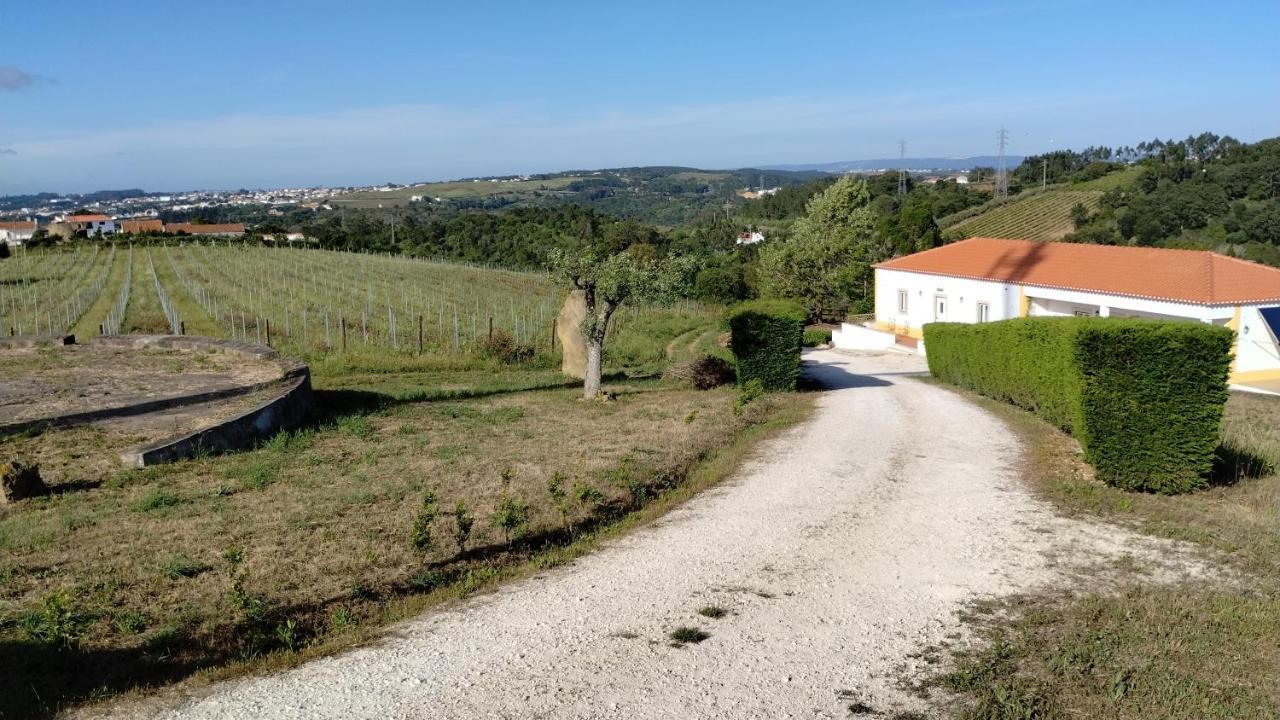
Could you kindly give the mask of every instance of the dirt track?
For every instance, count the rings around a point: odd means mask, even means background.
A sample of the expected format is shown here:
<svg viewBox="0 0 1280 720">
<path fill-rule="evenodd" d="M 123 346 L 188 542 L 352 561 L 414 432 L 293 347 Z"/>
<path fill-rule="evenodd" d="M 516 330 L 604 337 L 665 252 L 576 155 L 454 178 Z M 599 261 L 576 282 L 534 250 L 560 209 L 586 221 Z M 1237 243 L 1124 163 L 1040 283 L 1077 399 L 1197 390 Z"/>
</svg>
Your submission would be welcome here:
<svg viewBox="0 0 1280 720">
<path fill-rule="evenodd" d="M 183 718 L 588 718 L 844 718 L 854 697 L 884 716 L 906 710 L 933 711 L 899 684 L 924 664 L 909 657 L 960 629 L 954 613 L 967 599 L 1011 592 L 1060 579 L 1070 557 L 1118 557 L 1151 546 L 1118 529 L 1058 518 L 1019 484 L 1019 446 L 995 417 L 944 389 L 905 376 L 924 369 L 920 358 L 897 354 L 853 356 L 820 350 L 808 355 L 811 373 L 828 386 L 812 419 L 766 446 L 734 479 L 686 504 L 665 519 L 573 564 L 394 628 L 383 642 L 276 675 L 222 684 L 175 707 L 153 702 L 118 712 Z M 672 647 L 667 634 L 679 625 L 697 625 L 711 634 L 701 644 Z M 730 614 L 712 621 L 695 613 L 706 604 L 724 607 Z"/>
</svg>

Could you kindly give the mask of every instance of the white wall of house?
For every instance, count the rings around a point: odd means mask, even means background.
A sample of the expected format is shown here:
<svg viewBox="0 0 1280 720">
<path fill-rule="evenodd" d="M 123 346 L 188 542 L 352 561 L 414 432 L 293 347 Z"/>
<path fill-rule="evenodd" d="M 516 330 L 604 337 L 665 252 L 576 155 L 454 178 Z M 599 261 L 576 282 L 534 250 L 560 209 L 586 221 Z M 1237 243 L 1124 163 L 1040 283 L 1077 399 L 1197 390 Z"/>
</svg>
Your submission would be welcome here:
<svg viewBox="0 0 1280 720">
<path fill-rule="evenodd" d="M 1020 299 L 1017 286 L 1000 282 L 968 279 L 884 269 L 876 269 L 875 274 L 875 313 L 876 327 L 917 337 L 924 324 L 937 321 L 978 322 L 982 305 L 986 306 L 986 320 L 992 321 L 1018 317 L 1020 312 Z M 900 293 L 905 293 L 906 310 L 901 310 Z"/>
<path fill-rule="evenodd" d="M 1210 306 L 1161 300 L 1128 297 L 1087 291 L 1050 288 L 877 268 L 875 272 L 875 328 L 881 331 L 920 338 L 924 324 L 942 320 L 956 322 L 979 322 L 981 305 L 986 307 L 984 319 L 992 322 L 1021 316 L 1024 295 L 1029 316 L 1060 316 L 1089 315 L 1107 317 L 1139 317 L 1230 325 L 1239 311 L 1234 377 L 1280 379 L 1280 346 L 1257 310 L 1265 305 L 1242 306 Z M 847 343 L 836 342 L 837 347 L 853 346 L 855 335 L 848 332 Z M 870 343 L 871 339 L 856 335 L 858 346 Z M 905 292 L 905 310 L 900 307 Z"/>
<path fill-rule="evenodd" d="M 1235 374 L 1254 373 L 1264 373 L 1280 369 L 1280 347 L 1258 311 L 1261 306 L 1246 306 L 1241 309 L 1235 365 Z"/>
<path fill-rule="evenodd" d="M 92 221 L 85 223 L 87 234 L 91 236 L 98 233 L 104 234 L 112 234 L 116 232 L 116 225 L 114 220 L 109 219 L 102 221 Z"/>
</svg>

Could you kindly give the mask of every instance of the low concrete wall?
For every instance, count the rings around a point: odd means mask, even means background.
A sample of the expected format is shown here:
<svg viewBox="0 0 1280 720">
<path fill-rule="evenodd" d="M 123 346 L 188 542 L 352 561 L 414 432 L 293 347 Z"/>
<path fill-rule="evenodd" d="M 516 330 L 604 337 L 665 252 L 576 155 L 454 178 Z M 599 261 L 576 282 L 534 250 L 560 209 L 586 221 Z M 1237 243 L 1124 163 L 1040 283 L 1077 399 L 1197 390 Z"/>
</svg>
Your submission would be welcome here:
<svg viewBox="0 0 1280 720">
<path fill-rule="evenodd" d="M 211 427 L 130 449 L 121 453 L 121 461 L 128 467 L 142 467 L 171 462 L 205 453 L 216 453 L 248 448 L 279 431 L 293 429 L 302 424 L 312 404 L 312 395 L 309 372 L 304 364 L 304 373 L 285 384 L 279 394 L 254 409 Z"/>
<path fill-rule="evenodd" d="M 20 335 L 18 336 L 6 336 L 0 337 L 0 349 L 17 349 L 47 346 L 70 345 L 76 344 L 75 335 L 55 335 L 51 336 L 41 335 Z"/>
<path fill-rule="evenodd" d="M 896 338 L 894 334 L 880 331 L 848 323 L 843 323 L 840 329 L 832 332 L 832 346 L 837 349 L 852 350 L 887 350 L 896 347 Z"/>
<path fill-rule="evenodd" d="M 80 412 L 49 416 L 18 422 L 0 424 L 0 437 L 36 428 L 52 428 L 85 424 L 111 418 L 146 414 L 182 406 L 200 404 L 254 393 L 280 385 L 286 385 L 300 376 L 309 379 L 309 367 L 303 362 L 280 358 L 278 351 L 266 346 L 238 341 L 188 336 L 137 335 L 133 336 L 98 336 L 90 344 L 136 349 L 157 348 L 194 352 L 222 352 L 260 361 L 277 361 L 282 375 L 270 380 L 232 388 L 187 394 L 127 405 Z M 53 338 L 42 338 L 49 342 Z"/>
</svg>

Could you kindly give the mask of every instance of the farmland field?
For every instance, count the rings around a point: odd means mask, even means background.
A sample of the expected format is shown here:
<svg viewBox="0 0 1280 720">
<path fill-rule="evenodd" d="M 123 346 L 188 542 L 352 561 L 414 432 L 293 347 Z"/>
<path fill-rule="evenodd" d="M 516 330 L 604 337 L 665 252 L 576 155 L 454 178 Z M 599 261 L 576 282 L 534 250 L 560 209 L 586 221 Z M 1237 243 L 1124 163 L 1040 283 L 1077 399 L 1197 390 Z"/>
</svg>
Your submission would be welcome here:
<svg viewBox="0 0 1280 720">
<path fill-rule="evenodd" d="M 947 234 L 956 238 L 985 237 L 1048 241 L 1059 240 L 1074 230 L 1070 211 L 1078 203 L 1090 211 L 1096 210 L 1103 190 L 1059 190 L 1051 189 L 1047 192 L 1039 193 L 998 205 L 974 217 L 965 219 L 947 228 Z"/>
<path fill-rule="evenodd" d="M 538 180 L 513 180 L 509 181 L 469 180 L 430 183 L 406 186 L 382 192 L 376 191 L 367 191 L 335 196 L 330 201 L 333 205 L 368 208 L 408 205 L 412 196 L 449 199 L 478 198 L 500 195 L 530 195 L 535 192 L 561 190 L 573 182 L 589 176 L 565 176 Z"/>
<path fill-rule="evenodd" d="M 0 437 L 0 454 L 36 463 L 51 493 L 0 508 L 0 663 L 19 669 L 0 679 L 0 717 L 50 717 L 82 703 L 195 677 L 211 678 L 292 664 L 374 637 L 386 623 L 574 557 L 613 533 L 654 516 L 730 471 L 755 438 L 802 417 L 809 401 L 799 394 L 765 398 L 744 407 L 730 388 L 697 391 L 658 372 L 668 362 L 721 351 L 717 315 L 703 306 L 628 308 L 606 346 L 610 402 L 583 403 L 578 383 L 559 374 L 549 335 L 562 293 L 547 275 L 352 253 L 236 246 L 139 244 L 32 253 L 18 264 L 5 264 L 5 322 L 71 327 L 92 336 L 100 324 L 119 331 L 166 332 L 173 323 L 203 335 L 265 340 L 269 320 L 272 346 L 310 361 L 317 405 L 305 426 L 250 450 L 137 470 L 121 468 L 108 428 L 89 425 Z M 508 363 L 484 351 L 490 317 L 495 325 L 535 351 Z M 63 298 L 83 296 L 82 304 L 63 308 Z M 423 351 L 418 352 L 417 319 L 423 322 Z"/>
<path fill-rule="evenodd" d="M 312 360 L 342 356 L 386 363 L 445 357 L 455 365 L 475 356 L 492 333 L 508 333 L 514 342 L 535 352 L 551 354 L 553 325 L 563 294 L 546 274 L 388 256 L 222 244 L 190 244 L 82 246 L 72 250 L 24 253 L 0 265 L 0 323 L 6 334 L 44 335 L 73 332 L 84 341 L 100 332 L 166 333 L 176 328 L 191 334 L 269 343 L 285 353 Z M 715 323 L 703 308 L 688 304 L 679 308 L 625 308 L 616 317 L 613 332 L 615 355 L 623 364 L 661 361 L 661 348 L 677 335 Z"/>
</svg>

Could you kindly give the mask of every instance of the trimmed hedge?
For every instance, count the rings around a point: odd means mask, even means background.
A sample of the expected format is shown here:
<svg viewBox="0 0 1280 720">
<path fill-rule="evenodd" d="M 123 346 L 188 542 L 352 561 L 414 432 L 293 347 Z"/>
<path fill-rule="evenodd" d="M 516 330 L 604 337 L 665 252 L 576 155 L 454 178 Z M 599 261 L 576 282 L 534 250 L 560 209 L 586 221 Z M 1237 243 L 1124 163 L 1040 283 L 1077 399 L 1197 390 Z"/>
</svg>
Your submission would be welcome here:
<svg viewBox="0 0 1280 720">
<path fill-rule="evenodd" d="M 1203 488 L 1213 467 L 1227 390 L 1233 331 L 1204 323 L 1097 318 L 1028 318 L 981 324 L 933 323 L 923 327 L 929 369 L 936 378 L 1027 409 L 1076 436 L 1101 480 L 1121 488 L 1171 494 Z"/>
<path fill-rule="evenodd" d="M 801 346 L 807 314 L 802 306 L 791 301 L 763 300 L 739 304 L 728 311 L 727 320 L 731 333 L 730 345 L 736 364 L 738 385 L 744 385 L 754 379 L 759 379 L 766 390 L 793 390 L 801 373 Z"/>
</svg>

